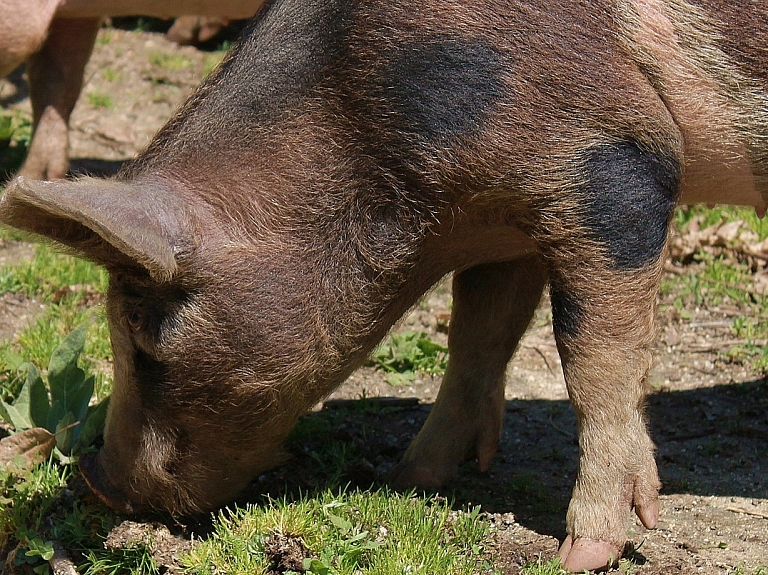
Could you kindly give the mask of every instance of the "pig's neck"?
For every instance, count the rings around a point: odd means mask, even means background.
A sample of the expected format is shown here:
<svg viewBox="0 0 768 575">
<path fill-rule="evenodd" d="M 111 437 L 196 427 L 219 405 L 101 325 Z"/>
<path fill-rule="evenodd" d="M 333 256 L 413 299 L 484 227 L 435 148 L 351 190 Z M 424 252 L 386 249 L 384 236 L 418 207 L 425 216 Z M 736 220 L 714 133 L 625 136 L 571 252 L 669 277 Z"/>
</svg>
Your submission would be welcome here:
<svg viewBox="0 0 768 575">
<path fill-rule="evenodd" d="M 378 264 L 369 260 L 364 251 L 347 246 L 326 254 L 312 266 L 325 271 L 315 277 L 314 296 L 311 301 L 314 308 L 307 312 L 316 318 L 314 340 L 324 342 L 310 370 L 310 377 L 316 380 L 306 388 L 311 395 L 307 398 L 307 404 L 313 404 L 329 394 L 366 360 L 372 350 L 391 328 L 437 280 L 449 270 L 421 270 L 413 258 L 401 253 L 402 263 Z M 407 246 L 409 252 L 418 253 L 422 238 Z"/>
<path fill-rule="evenodd" d="M 392 242 L 393 236 L 374 238 L 379 244 L 371 244 L 366 241 L 323 253 L 311 265 L 328 272 L 316 276 L 316 317 L 320 318 L 319 337 L 327 339 L 327 352 L 317 359 L 317 373 L 324 374 L 314 387 L 314 396 L 308 399 L 311 404 L 328 394 L 366 360 L 372 350 L 407 311 L 436 283 L 449 272 L 491 262 L 507 261 L 537 253 L 535 243 L 521 231 L 504 222 L 494 222 L 481 212 L 473 216 L 453 214 L 441 224 L 425 227 L 418 233 L 402 234 L 398 241 Z"/>
</svg>

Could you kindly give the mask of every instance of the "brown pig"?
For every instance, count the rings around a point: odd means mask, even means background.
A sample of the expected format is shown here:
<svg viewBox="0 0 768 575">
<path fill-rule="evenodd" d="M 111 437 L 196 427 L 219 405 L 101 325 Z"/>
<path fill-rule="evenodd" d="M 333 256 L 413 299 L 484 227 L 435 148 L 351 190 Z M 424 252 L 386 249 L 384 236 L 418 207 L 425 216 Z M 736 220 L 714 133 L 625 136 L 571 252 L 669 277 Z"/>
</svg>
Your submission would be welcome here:
<svg viewBox="0 0 768 575">
<path fill-rule="evenodd" d="M 554 330 L 579 431 L 580 461 L 560 554 L 567 569 L 601 568 L 619 558 L 632 508 L 649 529 L 657 522 L 659 480 L 643 411 L 654 326 L 654 312 L 672 209 L 681 202 L 725 202 L 765 209 L 768 196 L 768 3 L 650 0 L 574 2 L 570 0 L 272 0 L 257 14 L 232 52 L 142 153 L 112 180 L 84 179 L 56 184 L 17 178 L 0 203 L 0 221 L 54 240 L 106 267 L 110 275 L 107 304 L 114 354 L 115 384 L 102 451 L 82 465 L 91 487 L 116 509 L 130 511 L 146 506 L 185 514 L 222 505 L 279 457 L 279 446 L 299 416 L 348 377 L 405 311 L 442 276 L 454 271 L 449 365 L 434 407 L 394 474 L 398 484 L 439 485 L 452 477 L 461 461 L 474 457 L 485 470 L 495 454 L 502 425 L 505 369 L 548 283 L 551 295 Z"/>
<path fill-rule="evenodd" d="M 222 23 L 224 18 L 247 18 L 253 15 L 265 0 L 0 0 L 0 79 L 22 63 L 27 61 L 34 132 L 25 163 L 20 170 L 20 174 L 33 179 L 55 179 L 65 177 L 69 166 L 68 147 L 68 122 L 82 88 L 83 72 L 91 54 L 101 20 L 106 16 L 141 15 L 163 17 L 190 14 L 210 16 L 193 32 L 202 38 L 211 38 L 217 22 Z M 180 38 L 181 25 L 173 32 Z"/>
</svg>

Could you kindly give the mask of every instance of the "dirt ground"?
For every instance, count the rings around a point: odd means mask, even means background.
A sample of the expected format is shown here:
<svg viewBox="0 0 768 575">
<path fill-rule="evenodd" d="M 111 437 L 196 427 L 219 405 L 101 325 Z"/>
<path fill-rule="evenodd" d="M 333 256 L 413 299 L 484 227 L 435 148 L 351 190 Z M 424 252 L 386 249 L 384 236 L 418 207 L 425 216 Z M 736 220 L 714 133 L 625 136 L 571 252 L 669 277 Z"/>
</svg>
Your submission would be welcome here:
<svg viewBox="0 0 768 575">
<path fill-rule="evenodd" d="M 741 565 L 747 574 L 768 562 L 768 382 L 759 372 L 720 360 L 720 351 L 734 342 L 729 328 L 738 308 L 691 309 L 692 318 L 684 320 L 670 310 L 675 294 L 662 298 L 659 315 L 660 330 L 651 382 L 655 392 L 649 400 L 650 427 L 658 448 L 658 462 L 663 485 L 659 528 L 649 532 L 636 521 L 631 529 L 635 574 L 730 573 Z M 506 420 L 499 453 L 491 471 L 481 475 L 470 463 L 444 492 L 455 497 L 458 505 L 481 504 L 497 530 L 495 556 L 504 573 L 515 574 L 525 562 L 540 556 L 551 559 L 564 535 L 564 516 L 577 464 L 575 418 L 569 406 L 545 300 L 508 371 Z M 108 174 L 147 143 L 155 131 L 197 83 L 207 55 L 195 48 L 174 46 L 161 34 L 110 29 L 102 31 L 87 71 L 83 95 L 72 117 L 71 148 L 74 170 Z M 440 377 L 421 377 L 406 387 L 391 387 L 373 367 L 363 367 L 301 424 L 325 429 L 321 437 L 297 437 L 287 446 L 294 456 L 286 465 L 257 479 L 253 492 L 277 489 L 286 484 L 312 489 L 315 474 L 311 468 L 313 441 L 342 441 L 357 446 L 362 462 L 340 472 L 345 480 L 363 487 L 382 480 L 425 419 L 440 384 Z M 406 318 L 400 329 L 419 329 L 445 342 L 450 288 L 446 281 Z M 35 315 L 41 304 L 3 295 L 0 299 L 0 337 L 9 338 Z M 18 74 L 0 82 L 0 103 L 7 107 L 29 108 L 24 76 Z M 11 242 L 0 245 L 0 264 L 30 256 L 31 246 Z M 100 99 L 87 94 L 110 95 L 111 105 L 95 107 Z M 184 56 L 174 60 L 157 55 Z"/>
</svg>

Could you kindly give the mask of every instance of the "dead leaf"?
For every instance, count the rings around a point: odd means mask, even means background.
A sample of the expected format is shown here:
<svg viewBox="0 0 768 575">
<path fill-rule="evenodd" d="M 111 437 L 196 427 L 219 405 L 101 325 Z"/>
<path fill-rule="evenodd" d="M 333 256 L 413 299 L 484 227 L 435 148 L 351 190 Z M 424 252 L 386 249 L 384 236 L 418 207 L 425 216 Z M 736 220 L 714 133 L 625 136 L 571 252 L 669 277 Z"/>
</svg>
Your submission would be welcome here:
<svg viewBox="0 0 768 575">
<path fill-rule="evenodd" d="M 43 428 L 38 427 L 22 431 L 0 440 L 0 465 L 11 466 L 17 466 L 18 457 L 22 458 L 20 464 L 23 469 L 30 469 L 48 458 L 56 445 L 55 435 Z"/>
</svg>

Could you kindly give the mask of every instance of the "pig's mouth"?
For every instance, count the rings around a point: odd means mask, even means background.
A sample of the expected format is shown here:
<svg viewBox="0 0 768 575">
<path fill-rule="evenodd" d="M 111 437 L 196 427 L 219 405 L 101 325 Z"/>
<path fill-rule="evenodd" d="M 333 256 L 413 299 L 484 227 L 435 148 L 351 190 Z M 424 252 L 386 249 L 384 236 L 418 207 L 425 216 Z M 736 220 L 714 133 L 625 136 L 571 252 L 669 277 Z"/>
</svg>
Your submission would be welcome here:
<svg viewBox="0 0 768 575">
<path fill-rule="evenodd" d="M 80 471 L 88 486 L 99 499 L 111 508 L 119 513 L 131 515 L 135 513 L 134 506 L 121 491 L 113 486 L 106 478 L 104 471 L 101 466 L 99 458 L 97 453 L 89 453 L 81 457 L 79 463 Z"/>
</svg>

